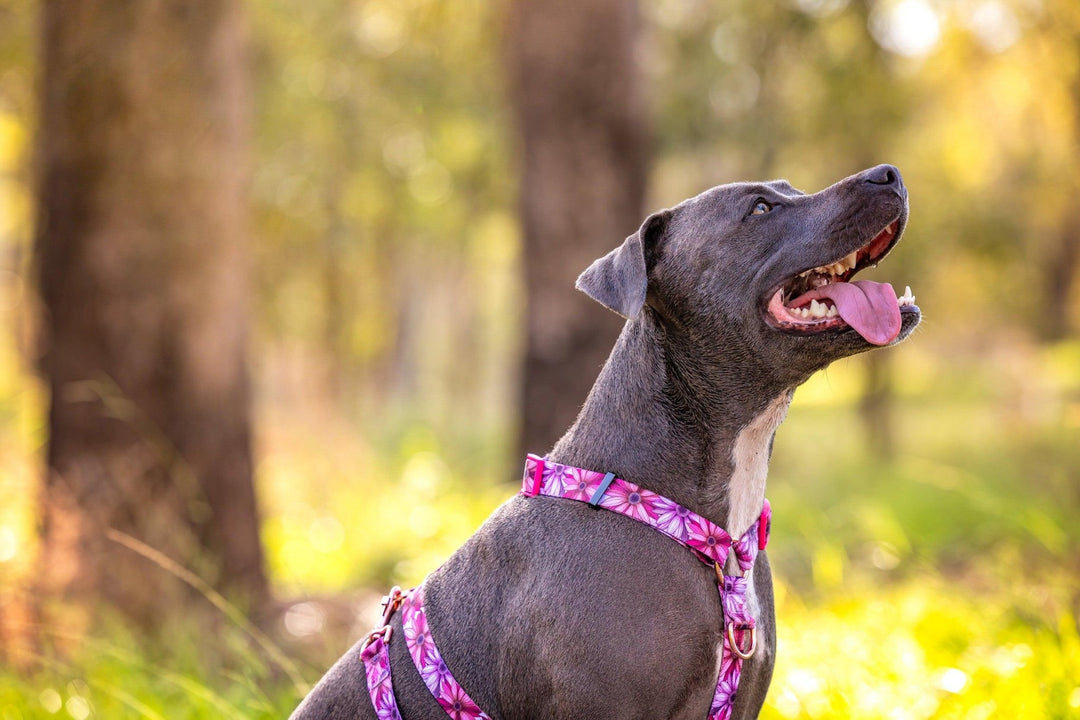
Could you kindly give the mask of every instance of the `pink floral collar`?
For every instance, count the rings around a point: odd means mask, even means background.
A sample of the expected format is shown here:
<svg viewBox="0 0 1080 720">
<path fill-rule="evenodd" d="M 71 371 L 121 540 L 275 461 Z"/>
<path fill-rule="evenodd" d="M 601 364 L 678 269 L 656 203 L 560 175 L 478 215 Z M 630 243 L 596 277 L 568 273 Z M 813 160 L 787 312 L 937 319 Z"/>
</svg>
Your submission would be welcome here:
<svg viewBox="0 0 1080 720">
<path fill-rule="evenodd" d="M 747 575 L 752 569 L 759 551 L 767 546 L 772 509 L 766 499 L 759 519 L 737 540 L 713 522 L 668 499 L 608 473 L 601 473 L 556 463 L 534 455 L 527 456 L 521 492 L 525 497 L 546 496 L 587 502 L 642 522 L 689 548 L 701 560 L 714 568 L 724 615 L 720 670 L 708 720 L 730 720 L 743 662 L 754 654 L 757 645 L 756 622 L 747 604 Z M 423 585 L 406 593 L 395 587 L 384 601 L 384 624 L 368 636 L 362 654 L 369 690 L 378 720 L 401 720 L 392 689 L 388 648 L 391 633 L 388 619 L 403 605 L 402 622 L 410 657 L 433 696 L 453 720 L 490 720 L 452 676 L 432 639 L 423 608 Z M 725 576 L 722 569 L 733 550 L 742 576 Z"/>
</svg>

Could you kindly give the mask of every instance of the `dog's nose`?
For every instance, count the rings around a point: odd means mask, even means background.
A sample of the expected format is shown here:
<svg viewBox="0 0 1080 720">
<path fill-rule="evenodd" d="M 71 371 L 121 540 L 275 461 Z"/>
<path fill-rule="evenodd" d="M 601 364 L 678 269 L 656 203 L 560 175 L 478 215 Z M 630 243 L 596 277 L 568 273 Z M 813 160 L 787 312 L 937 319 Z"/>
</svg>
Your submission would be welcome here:
<svg viewBox="0 0 1080 720">
<path fill-rule="evenodd" d="M 901 175 L 899 171 L 894 165 L 882 164 L 866 171 L 863 173 L 865 181 L 872 184 L 886 186 L 893 186 L 899 189 L 903 188 L 903 183 Z"/>
</svg>

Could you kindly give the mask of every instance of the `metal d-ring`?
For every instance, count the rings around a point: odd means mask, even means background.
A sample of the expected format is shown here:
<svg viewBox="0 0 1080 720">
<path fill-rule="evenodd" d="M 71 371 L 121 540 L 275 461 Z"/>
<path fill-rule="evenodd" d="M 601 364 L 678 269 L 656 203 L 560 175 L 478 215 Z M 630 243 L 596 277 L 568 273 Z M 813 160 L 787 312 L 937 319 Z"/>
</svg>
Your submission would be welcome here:
<svg viewBox="0 0 1080 720">
<path fill-rule="evenodd" d="M 753 656 L 756 650 L 757 637 L 756 634 L 756 627 L 749 628 L 751 640 L 750 647 L 748 651 L 744 653 L 735 640 L 734 635 L 734 624 L 727 625 L 727 635 L 732 652 L 736 654 L 740 659 L 746 660 Z"/>
</svg>

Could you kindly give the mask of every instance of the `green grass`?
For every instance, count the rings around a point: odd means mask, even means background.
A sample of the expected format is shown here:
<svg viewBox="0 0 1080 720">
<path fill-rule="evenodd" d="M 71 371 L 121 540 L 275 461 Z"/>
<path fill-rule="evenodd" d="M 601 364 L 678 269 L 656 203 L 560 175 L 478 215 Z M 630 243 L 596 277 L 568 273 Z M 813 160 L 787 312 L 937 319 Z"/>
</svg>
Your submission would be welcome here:
<svg viewBox="0 0 1080 720">
<path fill-rule="evenodd" d="M 26 718 L 139 718 L 177 720 L 204 718 L 282 718 L 297 701 L 297 693 L 280 672 L 276 672 L 235 630 L 228 630 L 208 642 L 206 632 L 183 626 L 167 631 L 159 649 L 152 651 L 118 625 L 78 641 L 76 652 L 64 661 L 56 658 L 69 654 L 52 647 L 28 658 L 28 668 L 20 672 L 8 667 L 0 676 L 0 720 L 22 720 Z M 50 637 L 59 645 L 72 645 L 72 638 Z"/>
</svg>

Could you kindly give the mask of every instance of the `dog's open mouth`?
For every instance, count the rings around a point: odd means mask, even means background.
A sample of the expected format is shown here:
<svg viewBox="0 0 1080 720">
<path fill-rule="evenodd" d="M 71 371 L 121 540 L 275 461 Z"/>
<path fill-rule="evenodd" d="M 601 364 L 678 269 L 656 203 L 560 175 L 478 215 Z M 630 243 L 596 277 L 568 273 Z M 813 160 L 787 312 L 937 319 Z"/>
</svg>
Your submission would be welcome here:
<svg viewBox="0 0 1080 720">
<path fill-rule="evenodd" d="M 782 330 L 806 334 L 849 327 L 873 345 L 885 345 L 896 339 L 901 330 L 901 314 L 906 308 L 917 309 L 909 286 L 899 298 L 890 284 L 863 280 L 854 282 L 850 279 L 861 269 L 875 264 L 884 257 L 895 243 L 900 219 L 891 222 L 864 246 L 831 263 L 806 270 L 786 281 L 771 295 L 767 305 L 767 317 Z"/>
</svg>

